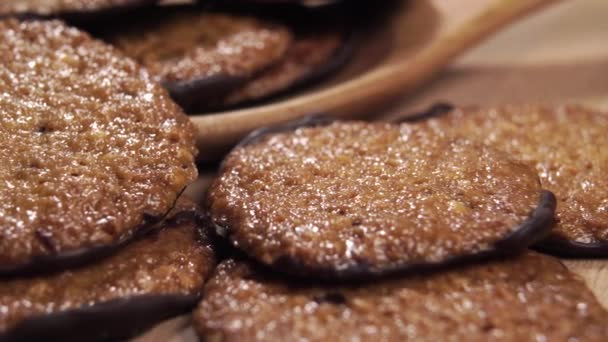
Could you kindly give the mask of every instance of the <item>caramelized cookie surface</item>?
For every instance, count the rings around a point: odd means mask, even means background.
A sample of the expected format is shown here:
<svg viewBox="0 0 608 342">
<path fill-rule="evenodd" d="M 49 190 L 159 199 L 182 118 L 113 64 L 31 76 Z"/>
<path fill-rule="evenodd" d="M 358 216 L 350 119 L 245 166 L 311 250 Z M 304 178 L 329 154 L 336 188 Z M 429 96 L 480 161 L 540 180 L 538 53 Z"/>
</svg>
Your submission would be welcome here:
<svg viewBox="0 0 608 342">
<path fill-rule="evenodd" d="M 568 255 L 608 255 L 608 163 L 608 114 L 593 111 L 578 107 L 559 107 L 553 108 L 534 106 L 513 106 L 488 110 L 462 110 L 458 109 L 437 118 L 428 120 L 424 124 L 440 134 L 458 135 L 480 140 L 505 151 L 514 158 L 522 160 L 536 169 L 540 177 L 543 187 L 554 192 L 558 200 L 556 215 L 558 223 L 551 239 L 544 245 L 554 253 Z"/>
<path fill-rule="evenodd" d="M 350 50 L 351 46 L 344 46 L 348 43 L 344 34 L 337 32 L 322 32 L 320 33 L 311 33 L 297 36 L 284 57 L 280 62 L 264 71 L 244 85 L 230 92 L 224 100 L 224 104 L 229 106 L 245 102 L 259 100 L 282 92 L 311 80 L 322 77 L 338 68 L 345 63 L 352 51 L 339 51 L 344 48 Z"/>
<path fill-rule="evenodd" d="M 139 230 L 163 217 L 174 204 L 177 197 L 188 183 L 196 178 L 195 155 L 195 129 L 181 110 L 136 62 L 126 57 L 115 49 L 91 38 L 86 34 L 56 21 L 45 22 L 5 20 L 0 22 L 0 58 L 3 62 L 0 75 L 0 273 L 13 273 L 36 268 L 47 270 L 82 258 L 96 250 L 121 243 L 133 237 Z"/>
<path fill-rule="evenodd" d="M 168 88 L 176 100 L 186 107 L 205 106 L 201 99 L 209 101 L 218 101 L 213 97 L 221 95 L 216 88 L 228 87 L 224 92 L 247 80 L 265 68 L 281 60 L 290 46 L 292 36 L 289 30 L 283 25 L 248 16 L 217 13 L 209 13 L 187 7 L 173 10 L 163 9 L 150 13 L 149 19 L 138 22 L 135 28 L 130 24 L 126 32 L 118 32 L 109 36 L 108 40 L 142 64 L 161 82 Z"/>
<path fill-rule="evenodd" d="M 235 246 L 262 262 L 291 273 L 310 276 L 359 276 L 399 271 L 404 269 L 442 264 L 477 255 L 518 251 L 545 234 L 550 228 L 555 199 L 549 194 L 541 195 L 540 183 L 534 170 L 493 149 L 462 139 L 449 139 L 409 125 L 355 122 L 337 122 L 328 126 L 299 128 L 294 131 L 269 134 L 234 150 L 225 160 L 218 179 L 212 185 L 208 195 L 208 202 L 213 222 L 221 233 L 229 238 Z"/>
<path fill-rule="evenodd" d="M 313 286 L 290 282 L 262 271 L 245 262 L 231 259 L 222 262 L 206 287 L 204 296 L 194 315 L 195 328 L 201 337 L 210 340 L 233 341 L 299 340 L 316 341 L 342 341 L 365 340 L 394 341 L 412 340 L 419 341 L 476 341 L 499 340 L 512 341 L 529 339 L 603 341 L 608 331 L 605 323 L 608 315 L 579 278 L 569 272 L 558 260 L 548 256 L 530 253 L 511 260 L 499 261 L 453 270 L 438 274 L 398 279 L 389 279 L 371 284 L 346 286 L 331 285 Z"/>
<path fill-rule="evenodd" d="M 43 276 L 17 279 L 4 279 L 0 284 L 0 340 L 75 340 L 82 339 L 93 340 L 123 337 L 138 332 L 160 320 L 185 312 L 195 304 L 205 281 L 215 265 L 215 257 L 207 233 L 200 224 L 197 213 L 189 206 L 178 202 L 178 207 L 162 225 L 160 231 L 138 240 L 123 248 L 116 254 L 83 267 Z"/>
</svg>

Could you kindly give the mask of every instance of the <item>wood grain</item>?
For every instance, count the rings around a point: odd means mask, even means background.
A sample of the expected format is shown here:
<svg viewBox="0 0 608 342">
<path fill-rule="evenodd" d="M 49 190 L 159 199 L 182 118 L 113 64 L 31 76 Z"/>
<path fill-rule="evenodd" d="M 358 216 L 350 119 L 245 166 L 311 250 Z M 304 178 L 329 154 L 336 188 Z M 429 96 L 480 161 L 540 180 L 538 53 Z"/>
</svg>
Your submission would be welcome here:
<svg viewBox="0 0 608 342">
<path fill-rule="evenodd" d="M 569 269 L 583 278 L 589 288 L 593 291 L 597 298 L 604 307 L 608 309 L 608 261 L 600 260 L 564 260 L 564 262 Z"/>
</svg>

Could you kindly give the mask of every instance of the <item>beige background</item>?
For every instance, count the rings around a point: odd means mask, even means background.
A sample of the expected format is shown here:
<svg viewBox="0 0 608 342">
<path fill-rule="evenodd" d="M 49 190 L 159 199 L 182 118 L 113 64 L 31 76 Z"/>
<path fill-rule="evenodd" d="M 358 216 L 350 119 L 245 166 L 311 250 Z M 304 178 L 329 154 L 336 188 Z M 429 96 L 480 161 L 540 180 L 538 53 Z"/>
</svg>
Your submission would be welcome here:
<svg viewBox="0 0 608 342">
<path fill-rule="evenodd" d="M 608 104 L 608 0 L 566 0 L 517 22 L 465 54 L 437 78 L 411 96 L 403 98 L 388 112 L 392 116 L 415 109 L 421 109 L 439 99 L 461 104 L 491 105 L 507 103 L 542 102 L 546 103 L 565 102 L 578 102 L 582 99 Z"/>
</svg>

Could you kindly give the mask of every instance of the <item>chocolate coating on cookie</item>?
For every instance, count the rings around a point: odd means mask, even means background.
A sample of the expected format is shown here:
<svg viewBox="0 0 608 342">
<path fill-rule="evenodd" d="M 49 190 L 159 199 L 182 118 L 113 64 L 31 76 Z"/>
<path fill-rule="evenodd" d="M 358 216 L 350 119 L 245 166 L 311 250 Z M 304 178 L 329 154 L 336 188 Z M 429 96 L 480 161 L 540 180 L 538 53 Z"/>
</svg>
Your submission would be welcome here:
<svg viewBox="0 0 608 342">
<path fill-rule="evenodd" d="M 352 54 L 356 40 L 354 35 L 349 36 L 340 32 L 328 32 L 307 33 L 296 37 L 283 59 L 278 63 L 263 72 L 242 86 L 230 92 L 224 100 L 224 105 L 229 106 L 263 99 L 281 93 L 324 77 L 342 66 Z"/>
<path fill-rule="evenodd" d="M 445 115 L 424 123 L 439 134 L 461 135 L 493 145 L 536 168 L 543 186 L 556 194 L 558 201 L 556 214 L 558 223 L 550 238 L 540 243 L 539 247 L 546 251 L 565 256 L 608 256 L 608 167 L 608 114 L 571 106 L 550 108 L 537 106 L 513 106 L 496 109 L 480 110 L 456 109 Z"/>
<path fill-rule="evenodd" d="M 0 244 L 0 274 L 13 274 L 33 268 L 42 260 L 47 271 L 58 266 L 53 261 L 85 260 L 88 252 L 131 239 L 137 232 L 162 218 L 173 206 L 177 197 L 188 183 L 196 178 L 195 155 L 195 129 L 178 106 L 171 101 L 167 93 L 151 79 L 145 70 L 113 48 L 91 38 L 86 34 L 56 21 L 45 22 L 5 20 L 0 22 L 0 59 L 4 61 L 0 73 Z"/>
<path fill-rule="evenodd" d="M 162 229 L 123 248 L 117 254 L 84 267 L 40 277 L 4 280 L 0 284 L 0 341 L 65 340 L 74 341 L 125 338 L 141 331 L 159 321 L 187 311 L 194 306 L 199 296 L 202 286 L 215 265 L 215 256 L 206 232 L 201 225 L 198 212 L 178 204 L 178 208 L 163 225 Z"/>
<path fill-rule="evenodd" d="M 337 122 L 326 126 L 301 128 L 291 132 L 268 134 L 232 151 L 225 160 L 219 177 L 210 188 L 208 199 L 211 217 L 219 232 L 228 237 L 235 246 L 263 263 L 297 275 L 328 277 L 359 277 L 397 272 L 416 268 L 433 267 L 466 259 L 479 258 L 498 253 L 515 253 L 544 236 L 551 226 L 555 202 L 552 194 L 541 192 L 540 184 L 534 170 L 490 148 L 462 139 L 454 140 L 435 135 L 429 130 L 416 129 L 412 126 L 381 123 Z"/>
<path fill-rule="evenodd" d="M 168 88 L 174 98 L 186 108 L 205 106 L 207 101 L 212 101 L 247 80 L 258 72 L 279 61 L 283 57 L 291 42 L 291 34 L 287 28 L 279 24 L 247 16 L 216 13 L 202 13 L 197 9 L 183 8 L 177 10 L 159 9 L 134 29 L 132 23 L 126 32 L 119 32 L 107 38 L 127 54 L 140 62 L 161 82 Z"/>
<path fill-rule="evenodd" d="M 335 341 L 448 341 L 527 340 L 531 337 L 549 341 L 577 340 L 602 341 L 608 332 L 606 322 L 608 315 L 579 278 L 568 271 L 556 258 L 530 253 L 513 259 L 454 269 L 443 273 L 393 279 L 357 285 L 318 285 L 295 283 L 267 273 L 245 262 L 229 259 L 221 263 L 205 288 L 203 299 L 195 311 L 194 320 L 196 330 L 203 339 L 217 341 L 261 341 L 278 340 Z"/>
</svg>

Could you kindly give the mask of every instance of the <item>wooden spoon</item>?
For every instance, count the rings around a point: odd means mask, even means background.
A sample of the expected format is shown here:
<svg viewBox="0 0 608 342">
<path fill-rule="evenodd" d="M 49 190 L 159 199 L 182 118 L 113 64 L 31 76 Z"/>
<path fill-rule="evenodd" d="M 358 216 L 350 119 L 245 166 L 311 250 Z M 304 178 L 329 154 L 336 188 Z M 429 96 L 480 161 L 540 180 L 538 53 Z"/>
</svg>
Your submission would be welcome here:
<svg viewBox="0 0 608 342">
<path fill-rule="evenodd" d="M 405 95 L 423 82 L 429 79 L 463 52 L 506 25 L 556 0 L 412 0 L 402 2 L 386 24 L 367 32 L 360 49 L 349 67 L 329 83 L 322 84 L 308 91 L 273 103 L 239 110 L 191 116 L 199 130 L 198 141 L 202 160 L 211 160 L 219 157 L 240 138 L 255 128 L 295 119 L 309 113 L 322 112 L 342 117 L 354 117 L 372 113 L 392 98 Z M 386 47 L 386 54 L 378 53 Z"/>
</svg>

